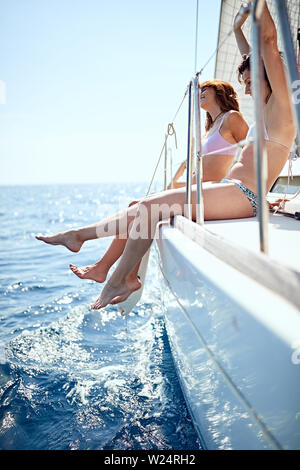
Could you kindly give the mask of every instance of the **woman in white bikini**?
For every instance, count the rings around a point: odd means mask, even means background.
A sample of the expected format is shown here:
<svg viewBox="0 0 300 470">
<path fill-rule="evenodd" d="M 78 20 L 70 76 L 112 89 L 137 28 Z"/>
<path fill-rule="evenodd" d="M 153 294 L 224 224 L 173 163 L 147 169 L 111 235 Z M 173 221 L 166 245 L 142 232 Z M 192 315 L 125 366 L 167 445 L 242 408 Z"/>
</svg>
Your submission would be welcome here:
<svg viewBox="0 0 300 470">
<path fill-rule="evenodd" d="M 214 155 L 203 158 L 203 181 L 220 181 L 227 173 L 233 162 L 236 150 L 231 148 L 230 145 L 235 144 L 241 140 L 245 140 L 248 130 L 248 126 L 243 117 L 239 111 L 239 105 L 236 92 L 229 83 L 219 80 L 210 80 L 201 84 L 200 102 L 202 107 L 206 112 L 205 135 L 202 142 L 202 146 L 203 154 L 221 150 L 225 148 L 225 150 Z M 115 238 L 105 254 L 99 261 L 94 264 L 83 267 L 77 267 L 71 263 L 70 268 L 80 279 L 90 279 L 101 283 L 105 281 L 108 272 L 110 268 L 122 254 L 126 244 L 127 236 Z M 178 178 L 182 175 L 185 165 L 181 165 L 180 171 L 174 176 L 173 183 L 174 188 L 184 187 L 185 183 L 178 182 Z M 67 247 L 73 251 L 79 251 L 82 243 L 71 242 L 71 237 L 69 237 L 69 244 Z M 134 280 L 136 279 L 138 268 L 138 264 L 128 278 Z M 49 241 L 49 237 L 36 237 L 44 241 Z M 131 206 L 139 201 L 134 201 Z"/>
<path fill-rule="evenodd" d="M 248 131 L 248 126 L 244 120 L 240 113 L 234 113 L 240 110 L 237 99 L 237 95 L 232 86 L 226 82 L 214 79 L 203 82 L 200 86 L 200 104 L 202 109 L 206 110 L 205 134 L 202 139 L 202 153 L 205 154 L 218 151 L 245 139 Z M 215 155 L 203 158 L 203 182 L 212 181 L 220 181 L 227 173 L 232 164 L 236 150 L 229 147 L 228 149 L 221 153 L 216 153 Z M 169 189 L 175 189 L 186 186 L 186 182 L 179 182 L 178 180 L 182 175 L 186 167 L 186 159 L 180 166 L 168 188 Z M 192 183 L 196 184 L 196 178 L 194 174 Z"/>
<path fill-rule="evenodd" d="M 123 301 L 135 290 L 142 286 L 137 278 L 132 282 L 127 280 L 128 275 L 140 261 L 150 246 L 154 237 L 156 226 L 159 220 L 168 218 L 172 214 L 183 214 L 185 207 L 185 188 L 180 188 L 153 195 L 128 208 L 124 211 L 94 225 L 79 230 L 76 235 L 66 232 L 44 239 L 47 243 L 68 245 L 70 238 L 79 246 L 84 240 L 127 233 L 131 224 L 131 230 L 123 254 L 117 267 L 104 287 L 100 296 L 91 307 L 97 309 Z M 269 83 L 264 79 L 264 112 L 266 132 L 266 146 L 268 162 L 268 172 L 267 187 L 270 189 L 286 162 L 295 137 L 295 129 L 284 68 L 277 44 L 277 35 L 274 23 L 269 12 L 266 3 L 262 15 L 262 55 Z M 231 219 L 255 216 L 256 204 L 256 176 L 254 158 L 253 143 L 244 148 L 238 160 L 229 171 L 225 181 L 217 183 L 204 183 L 204 208 L 206 220 Z M 242 73 L 242 79 L 245 85 L 245 93 L 251 94 L 251 79 L 250 68 L 245 68 Z M 192 217 L 196 218 L 196 187 L 192 189 Z M 140 227 L 147 228 L 147 236 L 136 237 Z"/>
</svg>

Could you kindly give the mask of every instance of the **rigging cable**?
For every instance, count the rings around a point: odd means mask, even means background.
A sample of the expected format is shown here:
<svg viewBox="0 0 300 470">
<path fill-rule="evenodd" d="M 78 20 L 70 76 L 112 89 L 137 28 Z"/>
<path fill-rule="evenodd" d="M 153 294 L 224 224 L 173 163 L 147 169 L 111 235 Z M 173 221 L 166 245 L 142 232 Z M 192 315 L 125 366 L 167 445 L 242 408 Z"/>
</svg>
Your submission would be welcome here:
<svg viewBox="0 0 300 470">
<path fill-rule="evenodd" d="M 202 74 L 202 73 L 206 67 L 215 56 L 218 52 L 219 50 L 231 35 L 232 34 L 234 30 L 232 28 L 226 35 L 225 37 L 218 46 L 213 53 L 209 58 L 202 68 L 201 68 L 199 72 L 196 73 L 196 75 L 197 77 Z"/>
</svg>

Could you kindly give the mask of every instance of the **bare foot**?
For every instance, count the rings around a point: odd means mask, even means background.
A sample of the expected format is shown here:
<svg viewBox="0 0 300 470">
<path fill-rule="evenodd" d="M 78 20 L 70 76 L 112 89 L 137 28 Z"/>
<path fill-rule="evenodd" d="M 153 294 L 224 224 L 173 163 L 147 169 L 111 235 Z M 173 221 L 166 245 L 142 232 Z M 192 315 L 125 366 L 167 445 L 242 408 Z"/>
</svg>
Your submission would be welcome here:
<svg viewBox="0 0 300 470">
<path fill-rule="evenodd" d="M 100 261 L 100 262 L 87 266 L 81 268 L 76 266 L 72 264 L 70 264 L 70 268 L 74 274 L 78 276 L 81 279 L 88 279 L 93 280 L 100 283 L 104 282 L 107 276 L 108 271 L 110 267 L 110 266 L 107 265 Z"/>
<path fill-rule="evenodd" d="M 71 231 L 64 232 L 49 236 L 36 236 L 35 238 L 44 242 L 48 244 L 57 245 L 62 245 L 69 249 L 70 251 L 74 252 L 78 252 L 80 249 L 83 243 L 79 238 L 78 233 L 74 230 L 69 230 Z"/>
<path fill-rule="evenodd" d="M 123 283 L 116 285 L 111 285 L 108 281 L 97 300 L 91 305 L 91 309 L 99 309 L 103 308 L 109 304 L 116 304 L 122 302 L 128 298 L 131 293 L 141 288 L 141 281 L 136 277 L 131 280 L 126 279 Z"/>
</svg>

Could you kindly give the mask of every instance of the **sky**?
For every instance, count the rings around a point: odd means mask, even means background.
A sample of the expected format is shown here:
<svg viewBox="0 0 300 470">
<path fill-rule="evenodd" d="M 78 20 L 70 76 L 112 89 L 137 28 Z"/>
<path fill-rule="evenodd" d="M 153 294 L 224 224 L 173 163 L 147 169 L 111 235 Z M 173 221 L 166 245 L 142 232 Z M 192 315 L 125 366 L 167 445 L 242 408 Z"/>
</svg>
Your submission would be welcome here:
<svg viewBox="0 0 300 470">
<path fill-rule="evenodd" d="M 150 181 L 163 144 L 168 125 L 172 120 L 183 97 L 188 83 L 195 71 L 196 0 L 117 0 L 110 2 L 106 0 L 2 0 L 0 7 L 0 184 L 100 183 L 105 182 L 145 182 Z M 220 0 L 199 0 L 197 71 L 201 68 L 216 48 L 217 42 Z M 169 138 L 174 172 L 178 163 L 186 157 L 187 109 L 186 100 L 174 122 L 179 148 L 174 147 L 174 138 Z M 202 80 L 212 78 L 214 73 L 214 59 L 202 73 Z M 160 165 L 158 178 L 163 178 Z"/>
</svg>

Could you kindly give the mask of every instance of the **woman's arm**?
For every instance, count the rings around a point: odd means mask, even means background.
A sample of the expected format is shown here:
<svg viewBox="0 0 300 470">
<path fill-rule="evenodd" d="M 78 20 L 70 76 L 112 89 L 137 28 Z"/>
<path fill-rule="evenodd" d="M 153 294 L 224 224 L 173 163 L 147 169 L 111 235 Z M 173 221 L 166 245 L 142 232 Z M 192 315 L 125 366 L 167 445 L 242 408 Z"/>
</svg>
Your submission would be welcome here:
<svg viewBox="0 0 300 470">
<path fill-rule="evenodd" d="M 262 54 L 268 78 L 272 88 L 272 94 L 278 102 L 284 105 L 289 102 L 289 96 L 283 62 L 277 44 L 277 33 L 275 25 L 270 13 L 266 2 L 265 2 L 261 20 L 261 26 Z"/>
<path fill-rule="evenodd" d="M 236 111 L 233 111 L 228 115 L 227 120 L 227 125 L 230 130 L 233 137 L 236 142 L 239 142 L 245 139 L 246 139 L 247 134 L 249 129 L 249 127 L 243 116 L 240 112 Z"/>
<path fill-rule="evenodd" d="M 175 181 L 173 182 L 171 183 L 173 184 L 169 184 L 167 188 L 168 189 L 176 189 L 186 186 L 186 183 L 185 182 L 181 182 Z"/>
<path fill-rule="evenodd" d="M 176 189 L 185 186 L 186 183 L 180 182 L 178 182 L 178 180 L 183 174 L 186 168 L 186 161 L 183 161 L 177 170 L 172 180 L 172 182 L 168 185 L 167 189 Z"/>
<path fill-rule="evenodd" d="M 168 189 L 176 189 L 181 188 L 186 186 L 186 182 L 178 182 L 178 180 L 182 175 L 184 172 L 186 168 L 186 161 L 183 161 L 175 174 L 172 180 L 172 183 L 169 184 L 167 188 Z M 196 175 L 195 171 L 193 171 L 192 178 L 192 184 L 196 184 Z"/>
<path fill-rule="evenodd" d="M 242 56 L 245 55 L 249 55 L 250 53 L 250 47 L 248 42 L 242 30 L 242 26 L 245 21 L 246 21 L 247 17 L 246 14 L 240 23 L 240 24 L 238 28 L 234 30 L 236 41 L 240 52 Z M 234 19 L 236 20 L 239 14 L 239 11 Z"/>
</svg>

